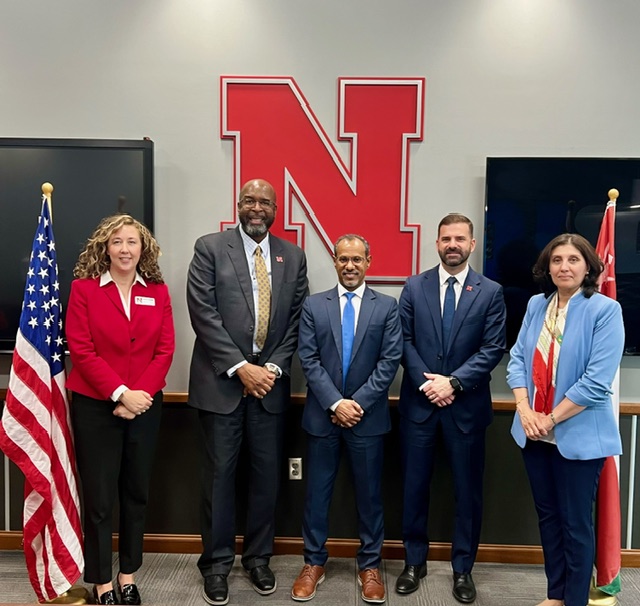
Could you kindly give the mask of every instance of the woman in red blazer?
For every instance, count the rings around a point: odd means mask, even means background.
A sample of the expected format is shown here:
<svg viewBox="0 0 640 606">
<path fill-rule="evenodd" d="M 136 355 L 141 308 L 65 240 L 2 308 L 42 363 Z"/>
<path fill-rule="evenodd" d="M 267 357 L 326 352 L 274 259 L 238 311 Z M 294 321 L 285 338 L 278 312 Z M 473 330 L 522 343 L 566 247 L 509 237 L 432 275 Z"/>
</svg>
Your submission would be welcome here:
<svg viewBox="0 0 640 606">
<path fill-rule="evenodd" d="M 170 296 L 158 266 L 159 246 L 149 230 L 129 215 L 121 214 L 103 219 L 87 242 L 76 264 L 66 317 L 66 333 L 72 366 L 66 385 L 73 393 L 72 412 L 78 468 L 83 491 L 85 544 L 85 581 L 94 584 L 95 602 L 102 604 L 142 604 L 133 575 L 141 565 L 145 514 L 151 469 L 161 416 L 162 392 L 174 352 L 175 339 Z M 119 494 L 119 571 L 116 582 L 120 596 L 116 594 L 112 581 L 111 523 L 116 494 Z"/>
</svg>

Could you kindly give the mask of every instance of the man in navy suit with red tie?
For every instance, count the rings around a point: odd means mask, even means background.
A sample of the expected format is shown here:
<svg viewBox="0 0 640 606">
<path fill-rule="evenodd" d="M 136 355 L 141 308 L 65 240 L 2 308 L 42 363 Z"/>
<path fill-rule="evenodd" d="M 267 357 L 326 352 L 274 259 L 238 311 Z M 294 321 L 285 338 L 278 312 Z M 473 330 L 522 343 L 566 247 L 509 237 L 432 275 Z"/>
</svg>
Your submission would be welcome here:
<svg viewBox="0 0 640 606">
<path fill-rule="evenodd" d="M 455 518 L 452 545 L 453 595 L 461 603 L 472 603 L 477 596 L 471 573 L 478 547 L 482 514 L 485 432 L 493 417 L 489 375 L 501 359 L 505 349 L 505 306 L 501 286 L 476 273 L 468 264 L 468 258 L 475 248 L 472 223 L 465 215 L 449 214 L 442 219 L 438 227 L 437 249 L 441 264 L 407 280 L 400 299 L 400 313 L 404 335 L 403 374 L 399 407 L 404 483 L 403 540 L 405 548 L 405 568 L 396 583 L 396 592 L 407 595 L 418 589 L 421 578 L 425 577 L 429 542 L 427 530 L 430 484 L 437 438 L 442 438 L 452 468 L 455 497 Z"/>
<path fill-rule="evenodd" d="M 391 428 L 388 406 L 388 389 L 396 374 L 402 353 L 402 335 L 396 299 L 372 290 L 364 282 L 371 259 L 368 242 L 359 235 L 347 234 L 338 239 L 334 248 L 334 263 L 340 284 L 331 290 L 310 296 L 303 305 L 299 334 L 299 355 L 308 387 L 302 425 L 308 434 L 307 485 L 303 525 L 304 553 L 305 564 L 292 589 L 292 599 L 306 602 L 314 597 L 318 586 L 325 578 L 329 508 L 343 444 L 348 453 L 352 471 L 358 513 L 361 544 L 357 557 L 362 598 L 369 603 L 385 602 L 385 590 L 379 570 L 384 531 L 381 486 L 384 436 Z"/>
</svg>

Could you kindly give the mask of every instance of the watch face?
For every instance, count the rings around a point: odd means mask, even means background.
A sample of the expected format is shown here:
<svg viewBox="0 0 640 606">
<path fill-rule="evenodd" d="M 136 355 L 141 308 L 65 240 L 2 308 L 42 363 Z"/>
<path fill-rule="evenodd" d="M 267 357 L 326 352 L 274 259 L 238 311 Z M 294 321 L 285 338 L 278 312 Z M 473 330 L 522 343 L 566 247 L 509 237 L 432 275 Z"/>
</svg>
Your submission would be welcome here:
<svg viewBox="0 0 640 606">
<path fill-rule="evenodd" d="M 450 383 L 453 389 L 457 391 L 461 389 L 461 385 L 459 381 L 456 377 L 450 377 Z"/>
<path fill-rule="evenodd" d="M 268 371 L 273 372 L 276 376 L 277 378 L 281 376 L 276 365 L 270 362 L 265 363 L 265 367 Z"/>
</svg>

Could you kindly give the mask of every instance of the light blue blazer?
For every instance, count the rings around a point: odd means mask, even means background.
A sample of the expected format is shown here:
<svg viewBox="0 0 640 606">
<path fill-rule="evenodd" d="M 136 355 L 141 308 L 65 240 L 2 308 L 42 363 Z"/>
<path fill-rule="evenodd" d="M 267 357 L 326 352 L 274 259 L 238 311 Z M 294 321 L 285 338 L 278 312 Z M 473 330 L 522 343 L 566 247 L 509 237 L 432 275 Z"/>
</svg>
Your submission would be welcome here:
<svg viewBox="0 0 640 606">
<path fill-rule="evenodd" d="M 571 401 L 586 408 L 575 416 L 558 424 L 554 430 L 557 446 L 561 455 L 568 459 L 586 460 L 622 454 L 621 440 L 611 402 L 611 385 L 621 360 L 624 342 L 624 331 L 621 307 L 615 300 L 598 293 L 587 299 L 581 292 L 571 299 L 567 313 L 564 335 L 558 361 L 554 407 L 566 396 Z M 516 343 L 510 351 L 510 359 L 507 369 L 507 382 L 512 389 L 520 387 L 527 388 L 532 406 L 534 389 L 532 374 L 533 356 L 550 299 L 541 294 L 531 298 Z M 524 447 L 527 440 L 517 412 L 512 425 L 511 433 L 520 447 Z"/>
</svg>

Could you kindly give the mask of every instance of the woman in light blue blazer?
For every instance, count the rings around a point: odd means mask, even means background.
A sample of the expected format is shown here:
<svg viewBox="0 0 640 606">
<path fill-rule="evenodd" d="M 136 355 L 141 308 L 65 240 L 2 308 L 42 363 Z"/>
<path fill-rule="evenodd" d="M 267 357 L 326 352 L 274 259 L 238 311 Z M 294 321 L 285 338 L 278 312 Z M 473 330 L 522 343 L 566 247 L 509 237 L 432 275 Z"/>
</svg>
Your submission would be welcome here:
<svg viewBox="0 0 640 606">
<path fill-rule="evenodd" d="M 602 262 L 589 242 L 577 234 L 563 234 L 553 239 L 541 253 L 533 270 L 545 293 L 531 298 L 516 344 L 511 350 L 506 379 L 515 396 L 516 412 L 511 433 L 522 450 L 538 516 L 547 580 L 547 597 L 539 606 L 587 606 L 595 552 L 593 505 L 600 473 L 606 457 L 622 453 L 621 441 L 611 401 L 611 386 L 621 359 L 624 342 L 624 330 L 620 305 L 616 301 L 597 292 L 598 279 L 603 270 Z"/>
</svg>

